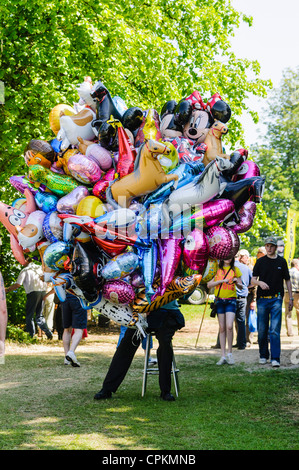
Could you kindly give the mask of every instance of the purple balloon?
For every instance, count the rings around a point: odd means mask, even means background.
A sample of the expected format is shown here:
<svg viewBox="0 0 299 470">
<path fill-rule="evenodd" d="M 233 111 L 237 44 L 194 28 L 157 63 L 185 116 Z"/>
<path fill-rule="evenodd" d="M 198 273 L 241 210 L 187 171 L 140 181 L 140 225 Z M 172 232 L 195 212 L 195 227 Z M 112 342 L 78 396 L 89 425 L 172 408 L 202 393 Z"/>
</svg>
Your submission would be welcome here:
<svg viewBox="0 0 299 470">
<path fill-rule="evenodd" d="M 66 195 L 60 198 L 57 203 L 57 211 L 60 213 L 72 214 L 76 214 L 76 210 L 81 200 L 88 196 L 89 196 L 89 192 L 87 188 L 84 186 L 79 186 Z"/>
<path fill-rule="evenodd" d="M 132 286 L 126 282 L 121 280 L 112 280 L 114 281 L 109 281 L 105 283 L 102 290 L 102 294 L 105 299 L 115 304 L 120 304 L 125 305 L 129 304 L 133 302 L 135 297 L 135 292 Z"/>
<path fill-rule="evenodd" d="M 244 179 L 257 176 L 260 176 L 260 171 L 258 165 L 254 162 L 250 160 L 246 160 L 239 168 L 237 172 L 233 175 L 232 180 L 233 181 L 235 182 Z"/>
<path fill-rule="evenodd" d="M 183 251 L 183 261 L 186 266 L 196 272 L 200 274 L 204 271 L 209 255 L 209 251 L 210 251 L 208 238 L 204 232 L 198 229 L 194 229 L 193 231 L 189 233 L 185 240 Z"/>
<path fill-rule="evenodd" d="M 98 163 L 86 156 L 81 154 L 73 154 L 69 159 L 67 163 L 68 170 L 75 179 L 85 184 L 90 184 L 88 183 L 94 184 L 101 179 L 102 171 Z"/>
<path fill-rule="evenodd" d="M 211 227 L 215 225 L 219 225 L 224 219 L 226 217 L 234 213 L 235 207 L 233 201 L 226 199 L 219 199 L 204 203 L 201 210 L 194 213 L 190 218 L 191 221 L 195 221 L 196 225 L 202 222 L 202 227 Z"/>
<path fill-rule="evenodd" d="M 181 257 L 182 252 L 181 239 L 173 238 L 168 239 L 158 239 L 159 251 L 160 267 L 161 271 L 160 278 L 160 285 L 158 293 L 159 296 L 163 296 L 169 283 L 172 281 L 179 264 Z"/>
<path fill-rule="evenodd" d="M 208 229 L 206 233 L 209 243 L 210 250 L 209 257 L 216 259 L 229 259 L 235 256 L 239 249 L 240 245 L 240 241 L 238 235 L 233 231 L 227 228 L 221 227 L 219 226 L 215 226 Z"/>
</svg>

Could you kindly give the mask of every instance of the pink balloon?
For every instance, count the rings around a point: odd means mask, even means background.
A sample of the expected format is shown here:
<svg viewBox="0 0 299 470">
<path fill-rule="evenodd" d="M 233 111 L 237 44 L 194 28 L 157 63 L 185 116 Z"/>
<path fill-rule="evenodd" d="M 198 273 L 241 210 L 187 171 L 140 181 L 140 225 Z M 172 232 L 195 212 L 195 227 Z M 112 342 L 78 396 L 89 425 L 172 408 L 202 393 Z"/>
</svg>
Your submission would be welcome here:
<svg viewBox="0 0 299 470">
<path fill-rule="evenodd" d="M 260 176 L 260 171 L 258 165 L 254 162 L 250 160 L 246 160 L 239 168 L 237 172 L 233 175 L 232 180 L 233 181 L 235 182 L 244 179 L 256 176 Z"/>
<path fill-rule="evenodd" d="M 209 242 L 207 237 L 205 233 L 199 229 L 195 229 L 189 233 L 185 240 L 183 251 L 183 261 L 186 266 L 196 272 L 200 274 L 204 271 L 209 255 Z"/>
<path fill-rule="evenodd" d="M 163 296 L 169 283 L 173 280 L 174 275 L 178 267 L 182 252 L 181 240 L 176 238 L 169 239 L 158 239 L 159 251 L 159 255 L 161 270 L 161 280 L 159 290 L 159 296 Z"/>
<path fill-rule="evenodd" d="M 112 157 L 110 152 L 106 149 L 101 146 L 101 145 L 94 143 L 95 144 L 88 145 L 86 151 L 86 156 L 93 160 L 94 161 L 99 165 L 101 169 L 105 171 L 111 168 L 112 164 Z"/>
<path fill-rule="evenodd" d="M 195 221 L 196 226 L 199 228 L 199 223 L 203 227 L 211 227 L 219 224 L 229 215 L 234 213 L 235 209 L 234 203 L 229 199 L 220 199 L 207 202 L 202 205 L 202 209 L 194 213 L 190 218 L 191 222 Z"/>
<path fill-rule="evenodd" d="M 94 195 L 100 198 L 102 202 L 106 202 L 107 201 L 106 196 L 106 191 L 109 185 L 109 182 L 114 180 L 115 175 L 115 171 L 112 167 L 110 170 L 108 170 L 106 174 L 102 176 L 100 180 L 95 184 L 92 191 Z"/>
<path fill-rule="evenodd" d="M 256 211 L 256 203 L 252 201 L 247 201 L 244 205 L 239 211 L 238 214 L 240 221 L 234 225 L 230 225 L 230 228 L 236 233 L 243 233 L 247 231 L 252 227 Z"/>
<path fill-rule="evenodd" d="M 75 179 L 85 184 L 89 184 L 89 183 L 93 184 L 97 182 L 101 178 L 102 172 L 100 167 L 98 163 L 93 160 L 85 155 L 79 154 L 73 154 L 69 159 L 67 163 L 68 170 Z"/>
<path fill-rule="evenodd" d="M 209 243 L 210 250 L 209 257 L 216 259 L 228 259 L 234 257 L 238 251 L 240 246 L 240 241 L 238 236 L 235 232 L 230 229 L 218 226 L 215 226 L 208 229 L 206 233 Z"/>
<path fill-rule="evenodd" d="M 129 304 L 133 302 L 135 297 L 135 292 L 132 286 L 126 282 L 121 280 L 113 280 L 105 283 L 102 290 L 102 294 L 105 299 L 113 303 L 118 304 Z"/>
</svg>

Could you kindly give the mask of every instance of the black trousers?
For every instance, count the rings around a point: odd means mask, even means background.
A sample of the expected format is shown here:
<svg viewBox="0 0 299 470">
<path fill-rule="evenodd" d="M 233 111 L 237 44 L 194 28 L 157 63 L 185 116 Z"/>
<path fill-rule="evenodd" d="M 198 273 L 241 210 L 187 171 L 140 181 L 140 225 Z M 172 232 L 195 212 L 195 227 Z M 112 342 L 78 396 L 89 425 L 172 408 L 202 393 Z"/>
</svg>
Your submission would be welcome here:
<svg viewBox="0 0 299 470">
<path fill-rule="evenodd" d="M 157 315 L 153 315 L 154 319 L 152 327 L 150 326 L 151 322 L 149 320 L 149 331 L 155 334 L 159 344 L 157 351 L 157 356 L 159 371 L 159 385 L 162 393 L 169 393 L 171 389 L 171 372 L 173 356 L 172 339 L 176 330 L 184 326 L 184 319 L 179 310 L 170 310 L 160 309 L 160 311 L 155 311 L 155 314 L 161 314 L 161 322 L 159 326 L 157 323 Z M 141 340 L 136 329 L 128 328 L 125 334 L 115 352 L 108 371 L 103 383 L 103 389 L 106 391 L 116 392 L 124 379 L 129 369 L 135 354 L 140 344 Z M 151 313 L 148 318 L 150 319 Z"/>
<path fill-rule="evenodd" d="M 52 334 L 49 328 L 43 315 L 43 298 L 47 292 L 44 291 L 34 291 L 27 294 L 26 305 L 26 331 L 33 337 L 35 333 L 35 328 L 34 317 L 35 315 L 35 320 L 37 325 L 40 329 L 46 333 L 47 337 L 51 337 Z"/>
</svg>

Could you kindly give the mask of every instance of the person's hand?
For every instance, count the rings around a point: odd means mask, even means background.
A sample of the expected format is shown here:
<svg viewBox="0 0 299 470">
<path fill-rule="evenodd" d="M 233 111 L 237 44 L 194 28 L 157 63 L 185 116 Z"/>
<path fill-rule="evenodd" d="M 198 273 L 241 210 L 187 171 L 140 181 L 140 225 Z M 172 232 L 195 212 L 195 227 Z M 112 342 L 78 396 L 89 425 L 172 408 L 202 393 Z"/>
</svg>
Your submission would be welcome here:
<svg viewBox="0 0 299 470">
<path fill-rule="evenodd" d="M 263 281 L 259 281 L 259 287 L 263 290 L 269 290 L 269 288 L 268 284 Z"/>
<path fill-rule="evenodd" d="M 253 310 L 256 308 L 256 302 L 254 301 L 250 303 L 250 309 Z"/>
<path fill-rule="evenodd" d="M 290 299 L 289 302 L 289 311 L 292 311 L 293 307 L 293 300 Z"/>
</svg>

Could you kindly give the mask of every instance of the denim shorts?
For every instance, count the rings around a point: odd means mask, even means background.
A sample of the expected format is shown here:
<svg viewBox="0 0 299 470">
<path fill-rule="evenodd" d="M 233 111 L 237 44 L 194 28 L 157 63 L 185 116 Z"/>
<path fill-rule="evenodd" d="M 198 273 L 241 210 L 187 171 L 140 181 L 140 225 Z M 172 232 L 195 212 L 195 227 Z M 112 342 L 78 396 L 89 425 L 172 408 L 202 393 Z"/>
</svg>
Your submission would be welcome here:
<svg viewBox="0 0 299 470">
<path fill-rule="evenodd" d="M 231 312 L 236 313 L 237 301 L 237 299 L 236 298 L 232 298 L 226 299 L 217 298 L 217 304 L 216 302 L 217 308 L 217 314 L 224 314 L 228 312 Z"/>
</svg>

